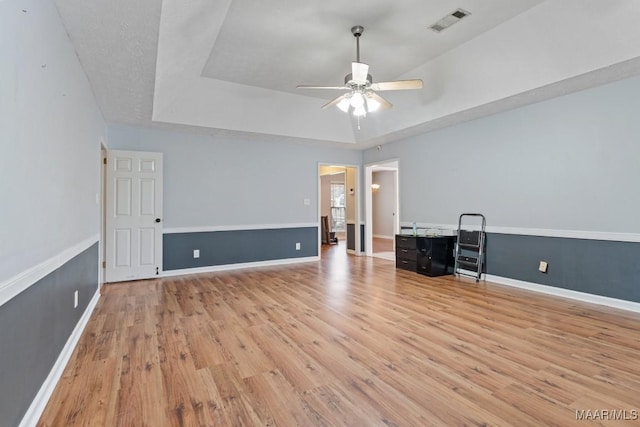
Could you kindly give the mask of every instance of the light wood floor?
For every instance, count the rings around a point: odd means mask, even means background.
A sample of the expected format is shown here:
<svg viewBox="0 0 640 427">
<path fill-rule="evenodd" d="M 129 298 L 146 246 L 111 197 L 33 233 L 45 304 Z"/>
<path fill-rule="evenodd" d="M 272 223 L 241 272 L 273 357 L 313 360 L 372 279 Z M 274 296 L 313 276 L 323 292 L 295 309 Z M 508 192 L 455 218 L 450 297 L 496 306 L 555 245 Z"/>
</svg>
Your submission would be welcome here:
<svg viewBox="0 0 640 427">
<path fill-rule="evenodd" d="M 338 246 L 325 246 L 322 262 L 108 285 L 39 423 L 44 426 L 179 426 L 214 425 L 350 426 L 497 425 L 537 426 L 638 425 L 639 421 L 576 421 L 576 410 L 623 410 L 628 419 L 640 408 L 640 315 L 504 287 L 448 277 L 434 279 L 395 269 L 393 262 L 371 258 L 347 256 Z"/>
</svg>

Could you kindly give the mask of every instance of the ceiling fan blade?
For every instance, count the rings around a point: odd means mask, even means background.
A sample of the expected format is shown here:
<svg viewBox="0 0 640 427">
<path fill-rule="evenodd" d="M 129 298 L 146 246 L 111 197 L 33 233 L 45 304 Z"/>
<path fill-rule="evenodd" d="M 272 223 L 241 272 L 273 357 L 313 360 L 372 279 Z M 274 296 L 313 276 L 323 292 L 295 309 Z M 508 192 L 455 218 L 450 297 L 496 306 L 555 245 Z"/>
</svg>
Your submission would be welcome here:
<svg viewBox="0 0 640 427">
<path fill-rule="evenodd" d="M 325 109 L 333 106 L 338 104 L 341 101 L 347 97 L 346 93 L 337 97 L 325 104 L 320 107 L 323 109 Z"/>
<path fill-rule="evenodd" d="M 305 85 L 299 85 L 295 87 L 298 89 L 319 89 L 338 90 L 349 90 L 350 88 L 346 86 L 325 86 Z"/>
<path fill-rule="evenodd" d="M 393 107 L 393 104 L 392 104 L 384 98 L 376 93 L 372 91 L 368 91 L 365 98 L 367 103 L 367 107 L 368 111 L 375 111 L 380 109 L 383 110 L 389 109 Z"/>
<path fill-rule="evenodd" d="M 367 80 L 369 65 L 364 63 L 356 62 L 352 62 L 352 80 L 358 84 L 363 85 L 367 83 Z"/>
<path fill-rule="evenodd" d="M 404 80 L 384 82 L 379 82 L 371 84 L 370 89 L 377 91 L 404 90 L 413 89 L 419 89 L 423 88 L 423 84 L 422 80 L 418 79 L 411 80 Z"/>
</svg>

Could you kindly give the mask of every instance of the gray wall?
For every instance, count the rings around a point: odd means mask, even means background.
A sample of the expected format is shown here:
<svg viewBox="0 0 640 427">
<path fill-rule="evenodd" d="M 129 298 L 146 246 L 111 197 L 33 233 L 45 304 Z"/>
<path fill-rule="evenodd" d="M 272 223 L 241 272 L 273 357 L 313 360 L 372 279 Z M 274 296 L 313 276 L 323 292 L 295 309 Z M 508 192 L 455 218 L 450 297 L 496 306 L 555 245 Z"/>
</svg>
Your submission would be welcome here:
<svg viewBox="0 0 640 427">
<path fill-rule="evenodd" d="M 318 234 L 317 227 L 304 227 L 302 228 L 272 229 L 244 230 L 164 234 L 163 239 L 163 267 L 164 271 L 192 268 L 277 260 L 317 256 Z M 200 253 L 200 258 L 193 258 L 193 249 L 198 249 Z M 296 243 L 300 243 L 300 250 L 296 250 Z"/>
<path fill-rule="evenodd" d="M 356 250 L 356 242 L 355 229 L 356 225 L 354 224 L 346 224 L 346 241 L 347 249 L 350 250 Z M 361 247 L 363 247 L 362 242 L 361 240 Z"/>
<path fill-rule="evenodd" d="M 98 244 L 93 246 L 60 268 L 35 283 L 22 282 L 19 277 L 27 277 L 33 268 L 99 233 L 99 207 L 95 200 L 99 189 L 100 163 L 100 142 L 105 136 L 105 126 L 91 89 L 52 1 L 24 0 L 0 1 L 0 160 L 0 289 L 11 289 L 17 283 L 25 284 L 28 288 L 0 306 L 0 424 L 10 426 L 18 424 L 41 386 L 98 286 Z M 73 309 L 73 292 L 79 290 L 80 306 Z"/>
<path fill-rule="evenodd" d="M 393 237 L 394 233 L 394 215 L 396 207 L 395 171 L 377 171 L 372 173 L 372 183 L 380 184 L 380 188 L 376 192 L 372 194 L 372 220 L 373 236 L 386 237 Z"/>
<path fill-rule="evenodd" d="M 639 181 L 640 137 L 640 76 L 561 97 L 382 146 L 382 150 L 371 149 L 364 152 L 364 164 L 399 157 L 400 203 L 401 222 L 456 224 L 458 215 L 463 212 L 483 212 L 491 226 L 635 233 L 640 233 L 640 198 L 636 196 Z"/>
<path fill-rule="evenodd" d="M 96 194 L 99 190 L 100 141 L 104 136 L 104 123 L 87 80 L 52 1 L 24 0 L 5 0 L 0 3 L 0 114 L 0 198 L 2 204 L 0 218 L 0 283 L 49 258 L 99 232 L 99 208 L 96 202 Z"/>
<path fill-rule="evenodd" d="M 640 243 L 591 240 L 581 239 L 499 234 L 488 234 L 487 239 L 487 273 L 493 275 L 546 285 L 603 296 L 632 301 L 640 303 Z M 549 267 L 547 273 L 538 272 L 538 264 L 541 259 L 548 262 Z"/>
<path fill-rule="evenodd" d="M 109 126 L 109 148 L 164 152 L 164 227 L 182 227 L 302 223 L 318 223 L 318 163 L 336 163 L 361 164 L 362 152 L 356 150 L 275 142 L 258 138 L 250 140 L 127 126 Z M 304 205 L 304 199 L 310 199 L 310 205 Z"/>
<path fill-rule="evenodd" d="M 290 228 L 276 227 L 285 224 L 319 224 L 318 163 L 361 163 L 362 152 L 356 150 L 263 141 L 258 138 L 250 140 L 127 126 L 109 126 L 110 148 L 162 152 L 164 156 L 164 228 L 197 228 L 184 233 L 166 233 L 164 237 L 164 270 L 178 269 L 312 256 L 318 256 L 317 237 L 317 226 L 300 236 L 292 236 Z M 249 229 L 224 233 L 220 231 L 208 232 L 207 227 L 229 228 L 245 227 Z M 262 244 L 252 245 L 252 238 L 262 238 L 263 234 L 268 236 Z M 204 249 L 199 260 L 193 258 L 193 249 Z M 295 242 L 302 242 L 302 250 L 295 251 Z M 241 245 L 230 252 L 228 244 Z M 259 230 L 266 224 L 269 231 Z M 310 205 L 304 205 L 304 199 L 309 199 Z"/>
<path fill-rule="evenodd" d="M 367 164 L 391 158 L 399 158 L 400 205 L 401 221 L 431 224 L 457 224 L 458 215 L 463 212 L 480 212 L 485 214 L 491 231 L 509 230 L 513 235 L 492 233 L 488 238 L 487 261 L 488 273 L 520 280 L 637 301 L 640 293 L 635 285 L 640 279 L 636 261 L 622 265 L 621 260 L 640 259 L 640 245 L 547 237 L 529 238 L 528 234 L 536 234 L 536 229 L 544 229 L 546 234 L 572 231 L 629 233 L 633 239 L 640 231 L 640 200 L 636 184 L 640 181 L 640 122 L 637 117 L 640 106 L 640 76 L 624 80 L 382 146 L 380 151 L 373 149 L 365 151 L 363 162 Z M 539 274 L 536 269 L 540 260 L 549 260 L 549 275 Z"/>
<path fill-rule="evenodd" d="M 8 426 L 17 426 L 52 368 L 65 344 L 98 288 L 98 243 L 89 248 L 0 307 L 0 397 L 0 424 Z M 73 309 L 73 293 L 78 289 L 79 303 L 77 308 Z"/>
</svg>

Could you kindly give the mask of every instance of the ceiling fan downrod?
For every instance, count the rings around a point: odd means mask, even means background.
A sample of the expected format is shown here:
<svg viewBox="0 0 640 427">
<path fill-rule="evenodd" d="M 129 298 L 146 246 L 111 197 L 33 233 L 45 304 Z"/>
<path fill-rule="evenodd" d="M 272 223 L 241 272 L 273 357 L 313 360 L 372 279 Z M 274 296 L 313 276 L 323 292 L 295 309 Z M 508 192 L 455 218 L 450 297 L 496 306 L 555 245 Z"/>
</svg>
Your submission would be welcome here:
<svg viewBox="0 0 640 427">
<path fill-rule="evenodd" d="M 353 27 L 352 26 L 351 31 L 352 33 L 356 39 L 356 62 L 360 62 L 360 48 L 359 39 L 362 34 L 364 30 L 364 27 L 358 25 Z"/>
</svg>

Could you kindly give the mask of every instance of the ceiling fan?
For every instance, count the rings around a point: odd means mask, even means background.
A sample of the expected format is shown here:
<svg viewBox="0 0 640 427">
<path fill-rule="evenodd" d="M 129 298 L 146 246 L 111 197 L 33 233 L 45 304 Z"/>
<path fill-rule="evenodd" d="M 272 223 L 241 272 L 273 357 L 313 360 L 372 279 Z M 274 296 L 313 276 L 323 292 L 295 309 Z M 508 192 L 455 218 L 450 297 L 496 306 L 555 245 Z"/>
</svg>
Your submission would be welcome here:
<svg viewBox="0 0 640 427">
<path fill-rule="evenodd" d="M 295 88 L 302 89 L 346 90 L 347 92 L 335 98 L 322 106 L 323 109 L 335 106 L 347 113 L 351 111 L 357 117 L 365 117 L 367 113 L 382 109 L 388 109 L 392 107 L 391 103 L 375 92 L 382 91 L 418 89 L 423 88 L 423 83 L 420 79 L 380 82 L 374 83 L 370 74 L 368 73 L 370 65 L 360 62 L 360 47 L 359 40 L 364 30 L 364 26 L 354 26 L 350 29 L 356 40 L 356 61 L 352 63 L 352 73 L 345 75 L 344 86 L 327 86 L 299 85 Z"/>
</svg>

